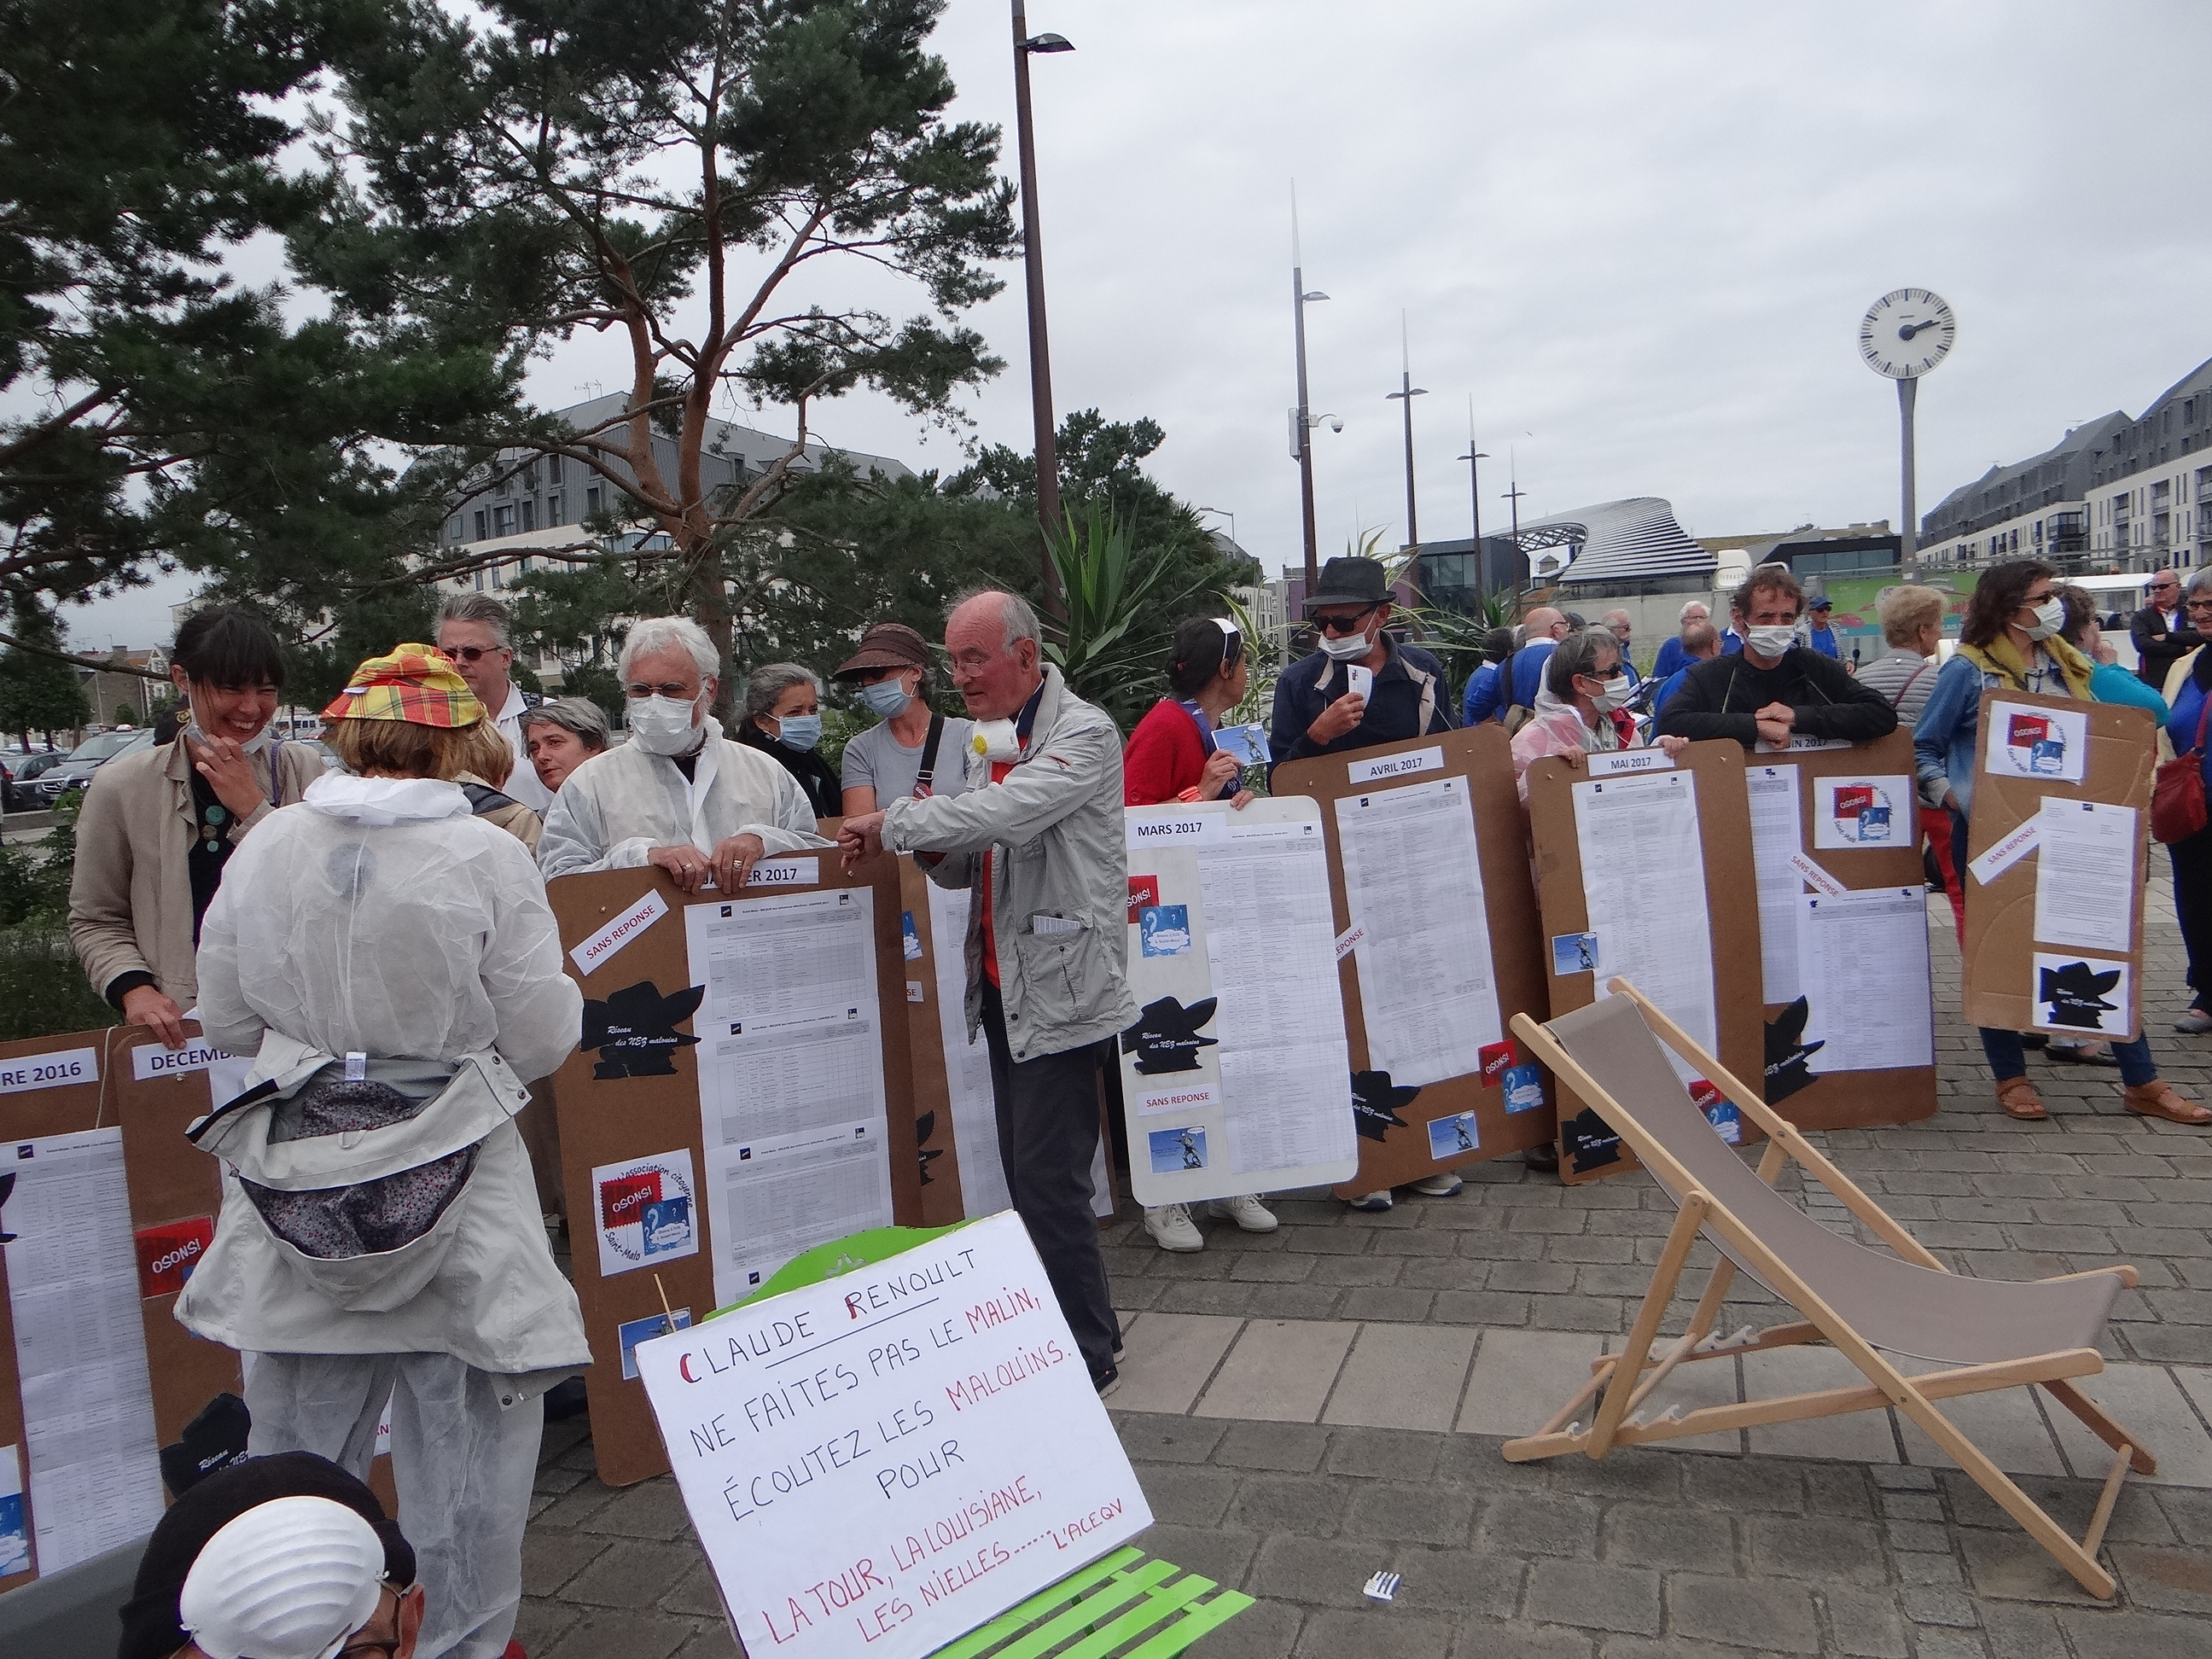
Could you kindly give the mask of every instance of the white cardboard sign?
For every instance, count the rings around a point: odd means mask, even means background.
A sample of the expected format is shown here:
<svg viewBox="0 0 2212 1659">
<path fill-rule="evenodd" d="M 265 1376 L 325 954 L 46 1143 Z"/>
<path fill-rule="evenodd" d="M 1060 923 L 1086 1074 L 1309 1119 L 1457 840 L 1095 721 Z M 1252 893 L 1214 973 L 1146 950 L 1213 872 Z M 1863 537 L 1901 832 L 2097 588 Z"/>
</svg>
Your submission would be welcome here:
<svg viewBox="0 0 2212 1659">
<path fill-rule="evenodd" d="M 804 1659 L 921 1659 L 1145 1530 L 1152 1516 L 1020 1221 L 1011 1211 L 956 1230 L 903 1254 L 638 1345 L 635 1355 L 690 1517 L 747 1651 Z"/>
</svg>

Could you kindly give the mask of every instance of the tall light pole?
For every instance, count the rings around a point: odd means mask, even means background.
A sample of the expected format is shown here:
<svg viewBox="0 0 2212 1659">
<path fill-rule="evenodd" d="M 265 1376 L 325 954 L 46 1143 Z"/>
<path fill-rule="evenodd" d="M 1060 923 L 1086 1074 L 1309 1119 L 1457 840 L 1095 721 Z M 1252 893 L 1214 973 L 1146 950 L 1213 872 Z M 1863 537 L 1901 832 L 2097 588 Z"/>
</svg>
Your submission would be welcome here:
<svg viewBox="0 0 2212 1659">
<path fill-rule="evenodd" d="M 1196 513 L 1210 513 L 1226 518 L 1230 523 L 1229 539 L 1241 549 L 1241 544 L 1237 543 L 1236 529 L 1236 514 L 1233 511 L 1205 506 L 1194 505 L 1191 510 Z"/>
<path fill-rule="evenodd" d="M 1426 388 L 1413 388 L 1410 379 L 1410 362 L 1405 313 L 1401 310 L 1401 390 L 1387 395 L 1389 400 L 1401 400 L 1403 419 L 1407 527 L 1407 544 L 1418 560 L 1419 544 L 1411 412 L 1413 398 L 1426 394 Z"/>
<path fill-rule="evenodd" d="M 1518 501 L 1526 493 L 1519 490 L 1517 485 L 1517 465 L 1510 473 L 1510 489 L 1501 494 L 1511 502 L 1511 539 L 1514 565 L 1512 574 L 1513 583 L 1517 593 L 1522 585 L 1523 568 L 1525 564 L 1519 539 L 1518 521 Z"/>
<path fill-rule="evenodd" d="M 1024 0 L 1012 0 L 1012 23 L 1033 413 L 1037 509 L 1041 526 L 1048 538 L 1061 525 L 1044 291 L 1029 68 L 1030 54 L 1072 52 L 1073 44 L 1056 33 L 1028 34 Z M 1048 553 L 1042 561 L 1043 593 L 1048 611 L 1056 615 L 1062 609 L 1057 576 Z"/>
<path fill-rule="evenodd" d="M 1309 291 L 1304 288 L 1294 181 L 1291 196 L 1295 355 L 1297 405 L 1291 416 L 1292 454 L 1299 467 L 1305 591 L 1311 593 L 1318 585 L 1317 538 L 1310 436 L 1316 422 L 1310 413 L 1307 368 L 1304 307 L 1309 301 L 1324 301 L 1329 297 L 1320 290 Z"/>
<path fill-rule="evenodd" d="M 1957 338 L 1957 319 L 1947 302 L 1928 289 L 1907 288 L 1893 291 L 1875 302 L 1863 317 L 1858 337 L 1863 360 L 1877 374 L 1897 381 L 1900 427 L 1900 562 L 1910 561 L 1917 550 L 1917 490 L 1914 424 L 1917 379 L 1942 362 Z"/>
<path fill-rule="evenodd" d="M 1456 459 L 1467 461 L 1470 466 L 1473 550 L 1476 562 L 1478 597 L 1486 593 L 1488 586 L 1486 563 L 1480 528 L 1479 461 L 1490 456 L 1476 448 L 1472 395 L 1468 399 L 1469 446 L 1468 453 Z"/>
</svg>

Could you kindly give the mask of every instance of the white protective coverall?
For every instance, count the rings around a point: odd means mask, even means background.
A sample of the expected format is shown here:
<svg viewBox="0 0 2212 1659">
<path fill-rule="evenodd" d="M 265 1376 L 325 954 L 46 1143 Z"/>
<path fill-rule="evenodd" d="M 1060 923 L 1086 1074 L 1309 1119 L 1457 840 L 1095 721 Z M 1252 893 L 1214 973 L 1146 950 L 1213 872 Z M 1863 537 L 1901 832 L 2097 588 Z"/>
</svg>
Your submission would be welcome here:
<svg viewBox="0 0 2212 1659">
<path fill-rule="evenodd" d="M 328 775 L 310 786 L 301 804 L 273 813 L 242 843 L 204 920 L 198 961 L 201 1020 L 210 1038 L 233 1054 L 256 1054 L 247 1084 L 343 1074 L 332 1058 L 363 1054 L 369 1075 L 428 1076 L 441 1093 L 415 1117 L 361 1134 L 279 1140 L 267 1104 L 218 1112 L 193 1131 L 228 1167 L 216 1237 L 175 1306 L 186 1328 L 247 1354 L 252 1454 L 306 1449 L 368 1477 L 380 1415 L 391 1401 L 393 1474 L 428 1597 L 420 1658 L 497 1659 L 510 1638 L 520 1597 L 520 1548 L 541 1436 L 544 1390 L 590 1362 L 578 1305 L 546 1245 L 526 1151 L 511 1119 L 530 1081 L 550 1073 L 580 1038 L 580 991 L 562 972 L 557 931 L 531 856 L 514 836 L 475 817 L 453 783 Z M 362 1182 L 471 1145 L 477 1150 L 458 1192 L 428 1231 L 402 1249 L 315 1261 L 270 1231 L 240 1177 L 263 1195 L 313 1160 Z"/>
<path fill-rule="evenodd" d="M 764 752 L 724 738 L 720 723 L 709 715 L 690 780 L 672 758 L 651 753 L 637 743 L 626 743 L 586 759 L 564 782 L 546 816 L 538 856 L 545 879 L 576 872 L 639 867 L 653 847 L 690 845 L 710 854 L 723 839 L 743 832 L 758 836 L 769 855 L 833 845 L 817 833 L 817 818 L 796 777 Z"/>
</svg>

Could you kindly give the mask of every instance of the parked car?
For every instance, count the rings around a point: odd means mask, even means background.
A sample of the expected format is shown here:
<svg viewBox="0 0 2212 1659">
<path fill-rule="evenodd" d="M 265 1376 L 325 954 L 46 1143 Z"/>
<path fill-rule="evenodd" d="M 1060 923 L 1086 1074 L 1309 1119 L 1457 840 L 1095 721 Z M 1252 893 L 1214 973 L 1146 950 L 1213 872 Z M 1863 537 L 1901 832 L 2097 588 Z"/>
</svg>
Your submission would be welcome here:
<svg viewBox="0 0 2212 1659">
<path fill-rule="evenodd" d="M 70 791 L 83 789 L 98 767 L 121 755 L 150 746 L 155 738 L 151 727 L 119 729 L 99 734 L 77 745 L 60 764 L 46 770 L 34 784 L 43 801 L 49 805 Z"/>
</svg>

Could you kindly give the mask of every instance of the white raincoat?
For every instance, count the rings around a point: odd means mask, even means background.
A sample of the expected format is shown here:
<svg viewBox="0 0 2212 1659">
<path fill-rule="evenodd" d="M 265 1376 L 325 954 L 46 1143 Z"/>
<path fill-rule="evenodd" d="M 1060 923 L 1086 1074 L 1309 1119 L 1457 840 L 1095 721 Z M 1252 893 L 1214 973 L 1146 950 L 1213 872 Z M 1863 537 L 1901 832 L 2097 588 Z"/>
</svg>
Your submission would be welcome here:
<svg viewBox="0 0 2212 1659">
<path fill-rule="evenodd" d="M 724 738 L 720 724 L 710 716 L 691 780 L 670 759 L 629 742 L 592 757 L 571 773 L 547 812 L 538 856 L 544 877 L 641 866 L 653 847 L 690 845 L 708 854 L 728 836 L 746 832 L 758 836 L 770 855 L 830 846 L 817 831 L 817 818 L 796 778 L 766 753 Z"/>
<path fill-rule="evenodd" d="M 474 1121 L 488 1125 L 467 1192 L 448 1217 L 445 1264 L 408 1299 L 341 1297 L 259 1226 L 237 1181 L 228 1181 L 216 1237 L 177 1302 L 177 1317 L 199 1334 L 247 1352 L 449 1353 L 486 1372 L 511 1377 L 589 1363 L 577 1302 L 546 1247 L 527 1153 L 511 1120 L 527 1082 L 551 1073 L 580 1040 L 581 992 L 562 972 L 557 931 L 528 854 L 512 836 L 472 816 L 459 787 L 438 781 L 361 779 L 330 775 L 309 787 L 302 804 L 272 813 L 234 854 L 204 923 L 198 959 L 201 1019 L 209 1038 L 233 1054 L 258 1055 L 246 1082 L 300 1075 L 317 1060 L 358 1052 L 374 1059 L 434 1060 L 476 1074 Z M 452 1150 L 412 1140 L 450 1133 L 451 1110 L 373 1133 L 392 1142 L 351 1177 L 363 1180 Z M 234 1164 L 250 1153 L 226 1140 L 219 1151 Z M 284 1177 L 257 1163 L 254 1173 L 275 1185 Z"/>
</svg>

